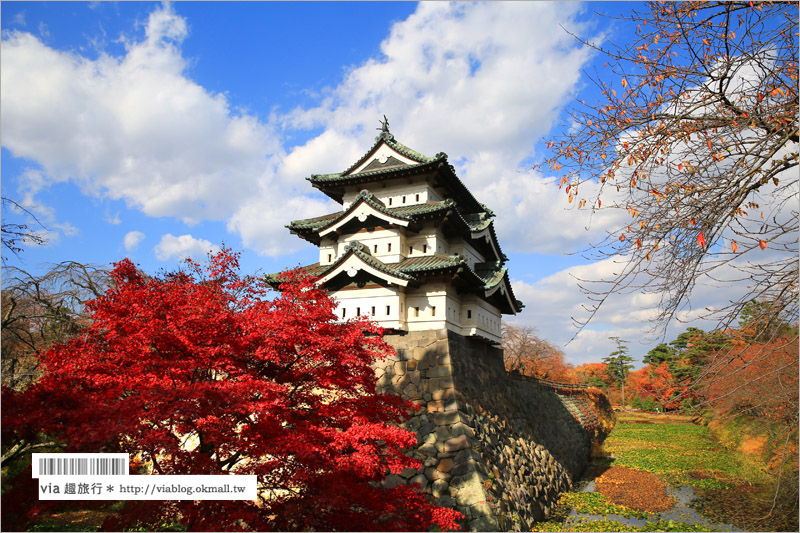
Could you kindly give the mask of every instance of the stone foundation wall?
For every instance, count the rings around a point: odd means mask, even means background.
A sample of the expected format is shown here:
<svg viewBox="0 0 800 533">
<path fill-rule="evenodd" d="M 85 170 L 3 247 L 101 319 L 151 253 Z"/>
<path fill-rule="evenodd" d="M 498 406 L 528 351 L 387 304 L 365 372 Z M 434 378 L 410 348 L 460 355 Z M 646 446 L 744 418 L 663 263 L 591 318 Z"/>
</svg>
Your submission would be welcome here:
<svg viewBox="0 0 800 533">
<path fill-rule="evenodd" d="M 423 463 L 421 470 L 410 469 L 386 479 L 387 486 L 416 482 L 441 505 L 457 509 L 466 516 L 465 528 L 477 531 L 506 530 L 530 530 L 530 525 L 547 517 L 560 493 L 569 489 L 588 463 L 596 421 L 587 396 L 576 388 L 560 388 L 545 383 L 515 378 L 504 370 L 502 349 L 444 330 L 386 335 L 386 341 L 396 349 L 398 355 L 376 364 L 379 391 L 396 394 L 419 403 L 421 408 L 404 426 L 417 433 L 419 445 L 411 454 Z"/>
</svg>

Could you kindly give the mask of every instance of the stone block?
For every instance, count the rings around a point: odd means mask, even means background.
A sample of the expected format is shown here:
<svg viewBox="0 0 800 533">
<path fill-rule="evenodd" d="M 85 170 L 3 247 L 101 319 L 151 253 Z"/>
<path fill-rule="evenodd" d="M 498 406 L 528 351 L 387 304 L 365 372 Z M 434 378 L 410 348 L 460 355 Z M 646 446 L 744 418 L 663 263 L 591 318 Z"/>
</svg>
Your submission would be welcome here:
<svg viewBox="0 0 800 533">
<path fill-rule="evenodd" d="M 459 412 L 454 411 L 446 412 L 442 411 L 433 413 L 433 421 L 437 426 L 444 425 L 455 425 L 459 424 L 464 425 L 461 422 L 461 416 Z M 457 436 L 454 432 L 452 436 Z"/>
<path fill-rule="evenodd" d="M 403 389 L 402 394 L 406 399 L 413 400 L 421 400 L 422 396 L 418 388 L 412 383 L 410 383 Z"/>
<path fill-rule="evenodd" d="M 435 429 L 436 440 L 443 443 L 451 438 L 451 434 L 447 426 L 440 426 Z"/>
<path fill-rule="evenodd" d="M 442 506 L 450 508 L 455 508 L 456 504 L 455 500 L 450 496 L 446 494 L 442 494 L 444 495 L 438 497 L 437 503 Z"/>
<path fill-rule="evenodd" d="M 444 451 L 449 452 L 456 451 L 468 448 L 472 445 L 471 444 L 469 438 L 465 435 L 460 435 L 460 436 L 452 438 L 448 440 L 444 443 Z"/>
<path fill-rule="evenodd" d="M 457 476 L 463 476 L 476 471 L 477 465 L 474 460 L 470 458 L 466 461 L 458 463 L 453 467 L 451 471 L 452 475 Z"/>
<path fill-rule="evenodd" d="M 472 428 L 463 423 L 459 421 L 453 424 L 450 428 L 451 434 L 455 437 L 463 435 L 467 435 L 469 437 L 474 437 L 475 434 Z M 450 414 L 449 412 L 444 414 Z"/>
<path fill-rule="evenodd" d="M 440 387 L 431 392 L 435 400 L 443 400 L 443 401 L 456 399 L 456 393 L 454 387 L 441 388 L 441 384 L 442 380 L 440 379 L 438 382 Z"/>
<path fill-rule="evenodd" d="M 471 482 L 466 484 L 462 484 L 459 488 L 456 500 L 460 505 L 470 506 L 477 503 L 486 501 L 486 494 L 482 485 L 478 482 Z"/>
<path fill-rule="evenodd" d="M 451 368 L 448 366 L 435 366 L 428 369 L 426 374 L 428 378 L 432 378 L 451 377 Z M 440 380 L 440 387 L 442 387 L 442 383 Z"/>
<path fill-rule="evenodd" d="M 454 382 L 451 374 L 440 378 L 439 383 L 439 388 L 443 389 L 452 388 L 454 387 Z"/>
<path fill-rule="evenodd" d="M 432 485 L 432 495 L 436 498 L 440 498 L 444 495 L 449 495 L 448 490 L 449 486 L 446 480 L 435 480 Z"/>
<path fill-rule="evenodd" d="M 426 406 L 429 413 L 439 412 L 444 410 L 444 403 L 441 401 L 428 401 Z"/>
<path fill-rule="evenodd" d="M 491 516 L 480 516 L 470 522 L 470 529 L 473 531 L 501 531 L 502 529 L 499 525 L 497 521 Z"/>
<path fill-rule="evenodd" d="M 409 479 L 409 485 L 414 484 L 418 484 L 423 492 L 427 486 L 428 486 L 429 482 L 423 474 L 419 474 Z"/>
<path fill-rule="evenodd" d="M 402 470 L 400 474 L 399 473 L 400 477 L 407 480 L 414 476 L 418 471 L 417 469 L 409 467 Z"/>
<path fill-rule="evenodd" d="M 398 375 L 402 375 L 406 373 L 406 361 L 398 361 L 394 363 L 393 368 L 395 374 Z"/>
<path fill-rule="evenodd" d="M 409 359 L 406 364 L 406 368 L 408 372 L 416 370 L 418 362 L 413 359 Z"/>
<path fill-rule="evenodd" d="M 399 391 L 403 390 L 410 382 L 410 378 L 405 374 L 396 376 L 392 379 L 392 385 Z"/>
<path fill-rule="evenodd" d="M 390 489 L 400 485 L 404 485 L 404 480 L 399 476 L 395 474 L 391 474 L 386 477 L 383 483 L 384 487 Z"/>
<path fill-rule="evenodd" d="M 441 472 L 437 470 L 433 474 L 434 480 L 442 480 L 447 481 L 451 479 L 452 475 L 448 472 Z"/>
<path fill-rule="evenodd" d="M 423 361 L 427 361 L 428 348 L 423 347 L 419 347 L 413 347 L 413 359 L 417 361 L 418 363 Z M 424 365 L 427 369 L 428 364 Z"/>
<path fill-rule="evenodd" d="M 444 410 L 447 411 L 455 411 L 459 410 L 462 406 L 459 401 L 452 400 L 450 401 L 446 401 L 445 403 Z"/>
<path fill-rule="evenodd" d="M 418 448 L 419 452 L 426 456 L 433 457 L 437 455 L 438 451 L 437 446 L 433 443 L 425 443 Z"/>
<path fill-rule="evenodd" d="M 447 458 L 440 461 L 437 470 L 441 472 L 450 472 L 453 467 L 453 461 L 451 458 Z"/>
<path fill-rule="evenodd" d="M 469 459 L 480 460 L 480 456 L 476 453 L 470 448 L 469 448 L 458 451 L 455 455 L 454 461 L 457 463 L 462 463 L 468 461 Z"/>
</svg>

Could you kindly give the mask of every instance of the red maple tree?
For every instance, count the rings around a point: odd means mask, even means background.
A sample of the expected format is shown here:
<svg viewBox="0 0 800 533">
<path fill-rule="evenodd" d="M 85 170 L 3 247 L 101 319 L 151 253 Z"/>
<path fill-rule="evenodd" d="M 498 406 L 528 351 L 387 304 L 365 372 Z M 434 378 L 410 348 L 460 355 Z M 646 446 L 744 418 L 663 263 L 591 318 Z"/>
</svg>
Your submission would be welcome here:
<svg viewBox="0 0 800 533">
<path fill-rule="evenodd" d="M 79 337 L 50 349 L 40 359 L 46 373 L 39 383 L 21 394 L 4 389 L 3 434 L 4 442 L 32 442 L 39 433 L 57 438 L 66 452 L 126 452 L 138 457 L 152 474 L 257 474 L 259 501 L 132 501 L 105 522 L 104 529 L 139 527 L 156 530 L 172 523 L 193 530 L 400 530 L 457 529 L 458 512 L 431 505 L 415 486 L 384 488 L 379 483 L 388 473 L 421 466 L 402 451 L 416 444 L 415 435 L 396 426 L 414 406 L 394 396 L 376 394 L 372 362 L 392 351 L 382 340 L 380 328 L 363 319 L 341 322 L 334 316 L 335 303 L 308 278 L 296 273 L 287 273 L 281 293 L 271 300 L 263 280 L 238 275 L 238 256 L 226 249 L 211 258 L 206 269 L 191 261 L 183 271 L 147 278 L 127 259 L 114 265 L 111 290 L 88 304 L 94 323 Z M 3 504 L 12 504 L 13 494 L 5 494 Z"/>
</svg>

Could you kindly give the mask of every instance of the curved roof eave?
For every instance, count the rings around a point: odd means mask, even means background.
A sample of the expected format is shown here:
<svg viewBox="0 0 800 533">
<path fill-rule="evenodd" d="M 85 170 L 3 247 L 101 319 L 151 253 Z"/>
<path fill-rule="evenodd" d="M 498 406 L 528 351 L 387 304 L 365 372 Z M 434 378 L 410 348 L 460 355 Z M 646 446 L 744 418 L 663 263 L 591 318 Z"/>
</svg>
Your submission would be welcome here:
<svg viewBox="0 0 800 533">
<path fill-rule="evenodd" d="M 371 215 L 384 220 L 390 224 L 394 224 L 404 227 L 408 227 L 413 221 L 411 218 L 399 216 L 392 213 L 388 212 L 384 204 L 371 193 L 368 191 L 361 191 L 353 204 L 338 217 L 331 220 L 331 222 L 317 230 L 318 236 L 323 237 L 329 233 L 334 231 L 354 218 L 358 217 L 360 221 L 364 222 L 356 212 L 357 209 L 364 204 L 368 205 L 371 212 L 365 215 L 367 216 Z"/>
<path fill-rule="evenodd" d="M 508 277 L 507 268 L 502 268 L 503 275 L 494 284 L 485 288 L 484 294 L 487 299 L 500 290 L 505 297 L 513 314 L 520 312 L 524 306 L 521 301 L 516 300 Z"/>
<path fill-rule="evenodd" d="M 361 269 L 388 282 L 402 286 L 406 286 L 411 282 L 417 281 L 415 277 L 397 270 L 375 258 L 370 255 L 365 246 L 358 243 L 352 243 L 348 247 L 347 252 L 335 262 L 331 266 L 320 278 L 318 282 L 321 286 L 343 272 L 346 272 L 345 266 L 350 259 L 355 257 L 358 263 L 362 264 Z"/>
</svg>

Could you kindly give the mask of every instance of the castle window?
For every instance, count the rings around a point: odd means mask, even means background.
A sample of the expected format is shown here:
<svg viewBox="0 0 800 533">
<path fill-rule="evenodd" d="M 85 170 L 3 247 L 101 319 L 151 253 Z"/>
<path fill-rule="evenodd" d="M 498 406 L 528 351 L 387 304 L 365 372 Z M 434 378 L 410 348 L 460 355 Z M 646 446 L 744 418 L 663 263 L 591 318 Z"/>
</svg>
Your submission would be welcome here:
<svg viewBox="0 0 800 533">
<path fill-rule="evenodd" d="M 389 198 L 388 201 L 388 205 L 391 206 L 392 204 L 392 198 Z"/>
<path fill-rule="evenodd" d="M 415 201 L 419 202 L 420 198 L 419 194 L 416 194 L 415 199 Z"/>
<path fill-rule="evenodd" d="M 342 308 L 342 318 L 345 318 L 346 316 L 346 308 Z"/>
<path fill-rule="evenodd" d="M 390 252 L 391 252 L 391 243 L 388 243 L 387 246 L 387 251 Z"/>
<path fill-rule="evenodd" d="M 437 307 L 433 306 L 431 308 L 431 317 L 436 316 L 436 308 Z"/>
<path fill-rule="evenodd" d="M 414 315 L 415 317 L 419 317 L 419 307 L 415 307 L 414 310 L 415 314 Z"/>
<path fill-rule="evenodd" d="M 409 254 L 410 256 L 413 252 L 413 246 L 409 246 Z"/>
<path fill-rule="evenodd" d="M 376 245 L 378 244 L 374 245 L 374 253 L 377 253 L 378 251 L 378 245 Z"/>
<path fill-rule="evenodd" d="M 328 254 L 327 257 L 328 262 L 331 262 L 332 260 L 332 254 Z"/>
<path fill-rule="evenodd" d="M 361 316 L 360 307 L 357 307 L 356 310 L 356 314 L 357 316 Z"/>
<path fill-rule="evenodd" d="M 423 244 L 423 254 L 427 253 L 427 245 L 425 244 Z"/>
<path fill-rule="evenodd" d="M 471 310 L 467 310 L 467 318 L 470 319 L 472 318 L 472 314 Z"/>
<path fill-rule="evenodd" d="M 375 309 L 376 309 L 373 305 L 371 308 L 371 315 L 374 316 L 375 316 Z"/>
<path fill-rule="evenodd" d="M 403 196 L 402 199 L 402 203 L 405 204 L 406 202 L 406 196 Z"/>
<path fill-rule="evenodd" d="M 386 308 L 386 312 L 387 316 L 390 315 L 390 306 L 387 305 Z"/>
</svg>

